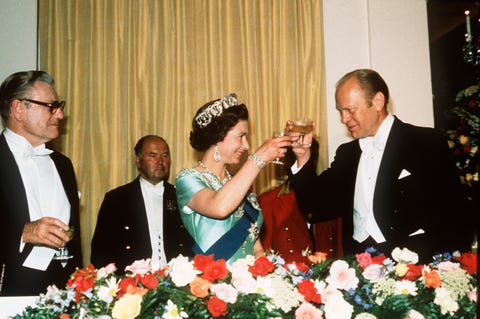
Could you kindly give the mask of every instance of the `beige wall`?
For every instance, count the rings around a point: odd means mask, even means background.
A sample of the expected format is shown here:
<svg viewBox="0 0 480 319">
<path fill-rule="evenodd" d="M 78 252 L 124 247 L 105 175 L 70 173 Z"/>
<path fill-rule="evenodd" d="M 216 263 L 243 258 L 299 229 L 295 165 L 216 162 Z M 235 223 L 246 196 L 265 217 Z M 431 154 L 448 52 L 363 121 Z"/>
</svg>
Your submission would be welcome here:
<svg viewBox="0 0 480 319">
<path fill-rule="evenodd" d="M 327 96 L 328 140 L 329 160 L 333 159 L 334 153 L 339 144 L 349 140 L 348 135 L 335 109 L 334 90 L 335 83 L 343 74 L 358 68 L 373 68 L 381 74 L 389 86 L 391 98 L 390 109 L 404 121 L 423 126 L 433 126 L 433 108 L 430 66 L 426 0 L 323 0 L 326 82 Z"/>
</svg>

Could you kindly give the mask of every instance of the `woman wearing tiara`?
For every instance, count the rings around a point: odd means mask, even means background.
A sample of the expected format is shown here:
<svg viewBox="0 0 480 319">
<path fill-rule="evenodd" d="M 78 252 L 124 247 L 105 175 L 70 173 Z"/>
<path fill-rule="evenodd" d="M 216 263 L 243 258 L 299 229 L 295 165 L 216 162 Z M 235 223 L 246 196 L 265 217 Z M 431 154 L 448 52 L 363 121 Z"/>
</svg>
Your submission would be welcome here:
<svg viewBox="0 0 480 319">
<path fill-rule="evenodd" d="M 181 216 L 186 228 L 195 240 L 194 254 L 214 255 L 214 259 L 225 259 L 229 264 L 248 255 L 260 256 L 264 252 L 258 237 L 263 218 L 255 195 L 251 190 L 251 186 L 258 173 L 264 168 L 265 163 L 279 157 L 283 157 L 287 147 L 292 144 L 289 136 L 268 139 L 255 152 L 250 154 L 247 159 L 234 176 L 229 173 L 228 166 L 239 164 L 243 154 L 249 150 L 248 137 L 248 110 L 244 104 L 238 104 L 236 94 L 231 94 L 226 97 L 209 102 L 198 110 L 192 122 L 192 130 L 190 134 L 190 144 L 195 150 L 203 153 L 202 158 L 194 168 L 182 169 L 176 178 L 177 199 Z"/>
</svg>

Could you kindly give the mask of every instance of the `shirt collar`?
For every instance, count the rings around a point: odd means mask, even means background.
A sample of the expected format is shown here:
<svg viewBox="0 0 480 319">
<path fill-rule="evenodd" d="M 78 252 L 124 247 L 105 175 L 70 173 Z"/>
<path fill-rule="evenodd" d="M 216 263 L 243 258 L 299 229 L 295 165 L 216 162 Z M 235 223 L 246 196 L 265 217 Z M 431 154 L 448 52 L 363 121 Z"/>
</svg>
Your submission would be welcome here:
<svg viewBox="0 0 480 319">
<path fill-rule="evenodd" d="M 360 146 L 363 152 L 373 147 L 375 149 L 379 151 L 383 151 L 385 147 L 389 134 L 393 125 L 394 120 L 394 116 L 392 114 L 388 114 L 381 124 L 375 136 L 371 136 L 359 139 Z"/>
<path fill-rule="evenodd" d="M 155 185 L 152 184 L 148 181 L 142 177 L 140 175 L 140 182 L 142 186 L 145 189 L 149 192 L 155 193 L 155 194 L 159 195 L 163 195 L 164 191 L 164 181 L 162 181 L 158 183 Z"/>
<path fill-rule="evenodd" d="M 29 157 L 35 155 L 50 155 L 53 151 L 46 148 L 44 144 L 34 147 L 28 142 L 26 138 L 18 134 L 7 128 L 6 128 L 3 133 L 10 149 L 14 154 L 23 156 L 24 157 Z"/>
</svg>

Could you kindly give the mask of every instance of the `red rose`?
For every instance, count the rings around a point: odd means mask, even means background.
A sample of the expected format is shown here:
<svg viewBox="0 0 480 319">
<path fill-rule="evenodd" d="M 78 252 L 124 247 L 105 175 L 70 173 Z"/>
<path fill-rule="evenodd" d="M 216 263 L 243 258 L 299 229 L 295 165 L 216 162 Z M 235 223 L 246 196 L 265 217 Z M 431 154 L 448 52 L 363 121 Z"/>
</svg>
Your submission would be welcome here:
<svg viewBox="0 0 480 319">
<path fill-rule="evenodd" d="M 298 270 L 305 273 L 309 271 L 310 270 L 309 266 L 304 263 L 300 262 L 295 264 Z"/>
<path fill-rule="evenodd" d="M 147 274 L 149 275 L 145 275 L 140 278 L 140 281 L 145 288 L 151 289 L 155 289 L 158 285 L 158 280 L 156 276 L 151 274 Z"/>
<path fill-rule="evenodd" d="M 403 279 L 411 281 L 414 281 L 420 277 L 421 277 L 422 273 L 423 265 L 421 265 L 407 264 L 408 270 L 406 274 Z"/>
<path fill-rule="evenodd" d="M 197 269 L 203 272 L 208 264 L 214 261 L 214 255 L 212 254 L 207 256 L 203 255 L 195 255 L 193 259 L 193 263 L 196 269 Z"/>
<path fill-rule="evenodd" d="M 223 279 L 227 277 L 229 273 L 228 269 L 227 269 L 225 260 L 221 259 L 220 260 L 214 261 L 211 262 L 206 264 L 203 270 L 203 273 L 202 278 L 211 282 L 215 281 L 216 280 Z"/>
<path fill-rule="evenodd" d="M 313 302 L 319 304 L 321 303 L 321 297 L 318 293 L 317 289 L 315 288 L 314 283 L 310 280 L 304 280 L 298 284 L 297 288 L 299 292 L 303 295 L 306 302 Z"/>
<path fill-rule="evenodd" d="M 126 293 L 128 286 L 134 286 L 136 287 L 138 283 L 138 277 L 126 277 L 122 279 L 118 285 L 119 290 L 117 294 L 117 299 L 119 299 Z"/>
<path fill-rule="evenodd" d="M 261 256 L 255 260 L 254 265 L 249 267 L 249 271 L 253 276 L 254 277 L 261 276 L 265 276 L 274 270 L 274 265 L 267 257 L 263 256 Z"/>
<path fill-rule="evenodd" d="M 454 258 L 460 262 L 462 268 L 466 271 L 471 275 L 475 274 L 477 270 L 477 256 L 476 254 L 471 252 L 466 252 L 468 253 L 463 253 L 458 257 Z"/>
<path fill-rule="evenodd" d="M 225 316 L 227 312 L 227 306 L 226 302 L 222 300 L 215 296 L 213 296 L 213 297 L 209 299 L 207 308 L 212 315 L 212 316 L 216 318 L 216 317 Z"/>
<path fill-rule="evenodd" d="M 385 260 L 387 257 L 383 255 L 381 256 L 376 256 L 372 257 L 372 264 L 375 264 L 382 265 Z"/>
<path fill-rule="evenodd" d="M 356 254 L 356 259 L 362 269 L 364 269 L 370 265 L 372 264 L 372 258 L 370 254 L 371 253 L 365 252 L 364 253 L 358 254 Z"/>
</svg>

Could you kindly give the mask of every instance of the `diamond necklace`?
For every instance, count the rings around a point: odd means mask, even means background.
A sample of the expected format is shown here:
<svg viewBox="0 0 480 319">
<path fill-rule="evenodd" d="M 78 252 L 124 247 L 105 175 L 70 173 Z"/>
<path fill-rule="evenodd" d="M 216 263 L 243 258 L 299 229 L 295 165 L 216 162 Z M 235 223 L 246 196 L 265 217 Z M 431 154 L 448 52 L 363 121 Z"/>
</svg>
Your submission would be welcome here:
<svg viewBox="0 0 480 319">
<path fill-rule="evenodd" d="M 198 161 L 198 164 L 205 172 L 210 174 L 217 178 L 218 181 L 223 185 L 225 185 L 232 177 L 228 170 L 225 167 L 225 173 L 226 177 L 223 179 L 222 179 L 217 175 L 207 168 L 202 161 Z"/>
</svg>

